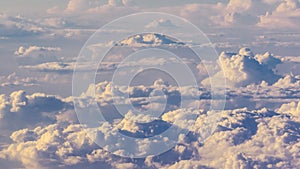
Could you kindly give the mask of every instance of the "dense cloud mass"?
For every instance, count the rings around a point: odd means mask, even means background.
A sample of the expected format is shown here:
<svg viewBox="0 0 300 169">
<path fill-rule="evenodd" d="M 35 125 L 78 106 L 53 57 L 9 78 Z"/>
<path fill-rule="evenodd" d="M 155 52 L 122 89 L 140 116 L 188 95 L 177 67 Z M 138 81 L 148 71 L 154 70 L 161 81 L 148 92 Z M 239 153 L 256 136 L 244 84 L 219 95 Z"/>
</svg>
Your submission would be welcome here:
<svg viewBox="0 0 300 169">
<path fill-rule="evenodd" d="M 299 164 L 299 142 L 300 136 L 298 132 L 300 128 L 299 111 L 296 107 L 296 103 L 290 103 L 283 106 L 276 112 L 265 109 L 250 111 L 246 109 L 240 109 L 217 112 L 203 112 L 199 115 L 195 125 L 191 127 L 185 125 L 179 126 L 184 128 L 188 127 L 190 133 L 183 139 L 181 143 L 168 152 L 157 157 L 147 157 L 146 159 L 134 160 L 115 156 L 103 150 L 99 147 L 88 137 L 87 133 L 83 130 L 81 125 L 65 123 L 53 124 L 43 128 L 39 127 L 32 129 L 25 129 L 19 130 L 11 134 L 12 143 L 1 152 L 1 158 L 20 161 L 26 168 L 78 168 L 85 166 L 91 168 L 99 168 L 100 166 L 112 168 L 144 168 L 174 168 L 181 167 L 191 168 L 197 166 L 205 168 L 238 168 L 242 167 L 247 168 L 296 168 Z M 216 122 L 217 128 L 212 136 L 202 143 L 199 138 L 202 134 L 203 124 L 210 116 L 217 113 L 219 117 Z M 136 134 L 144 129 L 137 126 L 128 125 L 124 126 L 125 122 L 118 124 L 112 124 L 112 127 L 119 127 Z M 104 124 L 96 129 L 105 135 L 109 133 L 108 124 Z M 163 120 L 169 121 L 173 118 L 177 118 L 172 111 L 163 116 Z M 115 141 L 111 140 L 112 147 Z M 142 146 L 148 146 L 144 142 Z M 183 110 L 177 110 L 177 113 Z M 132 130 L 135 126 L 137 129 Z"/>
</svg>

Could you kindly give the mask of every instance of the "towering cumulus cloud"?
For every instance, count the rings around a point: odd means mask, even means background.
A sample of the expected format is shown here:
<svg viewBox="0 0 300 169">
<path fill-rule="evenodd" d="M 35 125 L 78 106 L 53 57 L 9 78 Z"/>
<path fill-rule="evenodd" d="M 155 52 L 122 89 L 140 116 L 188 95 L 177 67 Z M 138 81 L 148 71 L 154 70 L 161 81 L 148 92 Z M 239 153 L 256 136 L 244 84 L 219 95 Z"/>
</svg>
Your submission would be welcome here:
<svg viewBox="0 0 300 169">
<path fill-rule="evenodd" d="M 227 81 L 227 85 L 234 87 L 239 87 L 246 86 L 253 83 L 255 84 L 259 84 L 264 81 L 270 84 L 273 84 L 281 77 L 275 73 L 272 69 L 276 67 L 277 63 L 278 64 L 282 62 L 278 59 L 274 58 L 271 54 L 267 53 L 263 55 L 257 55 L 255 56 L 249 48 L 242 48 L 238 53 L 222 52 L 218 59 L 220 64 L 223 70 L 212 77 L 213 78 L 217 78 L 224 73 L 224 75 Z M 207 85 L 209 79 L 207 79 L 202 82 Z"/>
</svg>

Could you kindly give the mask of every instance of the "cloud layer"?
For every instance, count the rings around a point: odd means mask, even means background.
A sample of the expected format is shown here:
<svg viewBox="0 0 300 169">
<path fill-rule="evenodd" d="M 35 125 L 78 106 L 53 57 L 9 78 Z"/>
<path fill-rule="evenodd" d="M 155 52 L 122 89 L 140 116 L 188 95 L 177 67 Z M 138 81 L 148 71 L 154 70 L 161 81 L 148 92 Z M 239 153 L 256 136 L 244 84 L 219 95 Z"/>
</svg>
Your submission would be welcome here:
<svg viewBox="0 0 300 169">
<path fill-rule="evenodd" d="M 65 6 L 58 6 L 51 8 L 42 16 L 11 16 L 7 14 L 0 14 L 0 40 L 2 40 L 3 57 L 0 81 L 0 158 L 1 168 L 31 168 L 35 169 L 78 168 L 152 168 L 260 168 L 297 168 L 300 164 L 299 150 L 300 144 L 300 74 L 299 70 L 300 57 L 286 56 L 298 52 L 299 38 L 300 0 L 232 0 L 221 2 L 203 2 L 189 1 L 165 5 L 163 1 L 147 7 L 148 2 L 129 0 L 68 0 Z M 198 69 L 203 86 L 177 86 L 158 79 L 149 85 L 129 86 L 116 85 L 108 81 L 92 84 L 80 96 L 84 107 L 95 101 L 108 122 L 102 123 L 96 121 L 94 128 L 88 128 L 84 125 L 79 124 L 73 105 L 73 97 L 63 98 L 59 96 L 33 92 L 46 89 L 45 93 L 51 93 L 40 81 L 60 92 L 71 82 L 70 74 L 76 66 L 83 72 L 97 71 L 101 79 L 105 73 L 114 71 L 127 52 L 120 51 L 101 64 L 85 62 L 76 65 L 74 58 L 81 46 L 96 29 L 117 18 L 137 11 L 141 12 L 154 11 L 171 13 L 185 18 L 206 32 L 218 49 L 231 50 L 241 49 L 237 52 L 223 52 L 218 59 L 224 70 L 219 70 L 214 62 L 203 60 L 203 65 L 185 56 L 181 58 L 183 62 L 194 68 L 193 73 L 198 76 Z M 195 44 L 191 41 L 182 43 L 158 32 L 132 36 L 119 42 L 115 47 L 157 47 L 166 46 L 175 50 L 186 45 L 200 45 L 206 48 L 206 44 Z M 125 156 L 129 154 L 127 150 L 141 155 L 162 150 L 171 139 L 163 137 L 164 144 L 160 144 L 159 139 L 150 140 L 172 127 L 189 132 L 186 136 L 180 135 L 174 139 L 180 143 L 165 153 L 140 159 L 120 157 L 111 153 Z M 148 57 L 140 60 L 133 59 L 120 67 L 162 65 L 175 62 L 170 58 Z M 150 22 L 144 29 L 162 28 L 170 30 L 183 26 L 164 18 Z M 219 77 L 225 77 L 228 85 L 226 93 L 210 90 L 211 81 L 216 83 Z M 227 99 L 224 110 L 210 110 L 211 105 L 220 103 L 225 94 Z M 18 71 L 13 69 L 6 61 L 15 57 L 19 63 Z M 101 30 L 111 35 L 130 31 L 117 29 L 111 30 Z M 123 137 L 117 137 L 117 133 L 121 133 L 128 137 L 141 138 L 129 142 Z M 88 118 L 90 114 L 97 120 L 99 114 L 94 112 L 86 112 L 82 115 Z M 102 142 L 106 147 L 97 145 L 94 140 Z M 31 86 L 32 90 L 25 92 L 23 88 Z M 190 38 L 190 31 L 185 31 L 184 35 Z M 271 51 L 275 54 L 268 52 L 254 53 L 254 51 Z M 110 46 L 115 42 L 97 45 Z M 120 72 L 126 75 L 137 72 Z M 276 55 L 281 52 L 286 54 L 281 57 Z M 180 103 L 184 103 L 188 107 L 182 108 Z M 182 55 L 190 55 L 185 50 Z M 209 77 L 207 70 L 213 74 Z M 35 77 L 37 73 L 43 78 Z M 211 101 L 213 93 L 215 101 Z M 240 48 L 248 45 L 250 48 Z M 25 72 L 26 69 L 35 72 Z"/>
<path fill-rule="evenodd" d="M 20 161 L 27 168 L 64 168 L 77 168 L 83 166 L 88 166 L 94 168 L 101 166 L 105 166 L 111 168 L 126 168 L 134 166 L 138 168 L 175 168 L 182 166 L 189 168 L 193 166 L 212 168 L 233 168 L 237 167 L 260 168 L 273 167 L 280 168 L 293 168 L 299 165 L 299 142 L 300 136 L 298 131 L 300 126 L 299 115 L 299 110 L 295 108 L 296 103 L 290 103 L 281 107 L 278 113 L 265 109 L 250 111 L 246 109 L 240 109 L 217 112 L 204 112 L 199 116 L 195 125 L 191 126 L 183 125 L 179 127 L 187 128 L 191 133 L 182 139 L 182 143 L 178 145 L 168 152 L 157 157 L 149 157 L 137 161 L 114 156 L 98 147 L 88 136 L 81 125 L 64 123 L 53 124 L 43 128 L 39 126 L 32 130 L 24 129 L 12 133 L 11 138 L 13 142 L 6 148 L 2 152 L 1 158 L 5 158 Z M 207 139 L 204 143 L 199 142 L 203 131 L 203 125 L 212 115 L 216 115 L 220 118 L 216 121 L 217 128 L 213 135 Z M 135 134 L 146 129 L 135 126 L 124 126 L 125 123 L 111 124 L 106 123 L 97 128 L 98 133 L 101 133 L 109 138 L 109 127 L 120 127 Z M 163 120 L 169 121 L 173 118 L 178 118 L 170 112 L 163 117 Z M 143 143 L 144 148 L 148 147 L 147 143 Z M 111 140 L 112 146 L 116 140 Z M 177 110 L 176 114 L 181 112 L 181 110 Z M 132 129 L 137 127 L 137 131 Z"/>
</svg>

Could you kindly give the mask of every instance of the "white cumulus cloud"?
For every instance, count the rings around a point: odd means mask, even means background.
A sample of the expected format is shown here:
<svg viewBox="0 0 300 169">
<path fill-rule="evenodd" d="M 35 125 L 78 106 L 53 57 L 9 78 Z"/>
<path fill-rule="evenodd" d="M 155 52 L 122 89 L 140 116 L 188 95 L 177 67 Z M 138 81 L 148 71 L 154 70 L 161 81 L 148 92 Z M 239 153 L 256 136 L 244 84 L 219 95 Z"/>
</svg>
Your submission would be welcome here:
<svg viewBox="0 0 300 169">
<path fill-rule="evenodd" d="M 262 58 L 265 57 L 269 58 L 272 56 L 263 56 L 257 55 L 256 58 L 249 48 L 241 48 L 239 53 L 235 53 L 223 52 L 219 57 L 219 62 L 222 68 L 222 71 L 217 73 L 212 78 L 218 78 L 218 76 L 222 76 L 223 72 L 228 86 L 239 87 L 248 85 L 253 83 L 260 84 L 263 80 L 270 84 L 274 83 L 281 77 L 275 73 L 271 68 L 278 63 L 274 63 L 274 58 L 272 64 L 269 60 L 269 62 Z M 208 78 L 201 83 L 205 84 L 209 83 Z M 278 60 L 275 61 L 278 62 Z"/>
</svg>

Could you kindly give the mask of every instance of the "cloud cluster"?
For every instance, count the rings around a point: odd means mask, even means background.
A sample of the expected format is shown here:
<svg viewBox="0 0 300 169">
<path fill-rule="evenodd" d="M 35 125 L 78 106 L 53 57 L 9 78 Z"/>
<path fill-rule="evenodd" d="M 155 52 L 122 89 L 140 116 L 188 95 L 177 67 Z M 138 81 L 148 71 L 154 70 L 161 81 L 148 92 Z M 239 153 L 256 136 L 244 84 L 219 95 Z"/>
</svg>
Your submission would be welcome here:
<svg viewBox="0 0 300 169">
<path fill-rule="evenodd" d="M 209 11 L 211 18 L 205 23 L 213 23 L 217 25 L 221 25 L 223 27 L 232 27 L 236 28 L 239 27 L 243 27 L 247 29 L 245 26 L 249 27 L 260 27 L 266 29 L 288 29 L 295 30 L 300 27 L 296 23 L 299 18 L 299 0 L 266 0 L 262 1 L 250 0 L 230 0 L 230 1 L 217 4 Z M 203 16 L 206 19 L 207 15 Z M 190 16 L 187 17 L 191 18 Z"/>
<path fill-rule="evenodd" d="M 59 112 L 70 109 L 71 104 L 55 96 L 48 95 L 41 93 L 35 93 L 28 96 L 25 92 L 21 90 L 13 92 L 9 95 L 2 94 L 0 98 L 1 98 L 0 103 L 1 103 L 0 114 L 0 120 L 1 124 L 0 127 L 3 129 L 8 129 L 13 130 L 18 129 L 29 126 L 34 126 L 38 124 L 47 124 L 52 123 L 56 121 L 56 116 L 58 116 Z"/>
<path fill-rule="evenodd" d="M 294 30 L 299 28 L 299 25 L 297 24 L 297 20 L 299 20 L 300 14 L 300 1 L 298 0 L 282 0 L 278 5 L 273 11 L 268 11 L 263 15 L 260 16 L 260 21 L 257 25 L 264 28 L 269 29 L 290 29 Z"/>
<path fill-rule="evenodd" d="M 300 6 L 299 0 L 284 0 L 264 1 L 260 1 L 262 2 L 251 0 L 243 1 L 239 1 L 231 0 L 227 5 L 226 11 L 229 11 L 225 15 L 225 23 L 237 24 L 235 23 L 243 24 L 247 23 L 253 26 L 257 26 L 266 29 L 289 29 L 294 30 L 300 27 L 296 24 L 296 20 L 299 20 L 299 16 Z"/>
<path fill-rule="evenodd" d="M 167 110 L 173 106 L 179 106 L 181 101 L 190 102 L 200 99 L 206 100 L 211 98 L 211 95 L 209 91 L 203 88 L 199 87 L 187 86 L 183 86 L 179 87 L 167 84 L 167 83 L 160 79 L 154 81 L 153 85 L 146 86 L 142 85 L 138 86 L 118 86 L 106 81 L 105 82 L 101 82 L 97 84 L 91 84 L 85 93 L 82 94 L 81 98 L 86 98 L 93 97 L 95 91 L 95 96 L 100 105 L 114 104 L 117 105 L 131 104 L 132 103 L 138 107 L 136 108 L 147 108 L 147 105 L 150 104 L 151 100 L 149 97 L 155 99 L 155 94 L 151 96 L 154 92 L 158 90 L 163 92 L 163 95 L 157 95 L 157 103 L 163 102 L 158 98 L 163 97 L 167 97 L 167 106 L 171 106 L 166 108 Z"/>
<path fill-rule="evenodd" d="M 299 131 L 300 125 L 300 121 L 299 116 L 287 112 L 295 111 L 295 104 L 292 103 L 282 106 L 279 113 L 265 109 L 250 111 L 246 109 L 241 109 L 221 111 L 199 112 L 197 120 L 193 126 L 188 125 L 188 121 L 182 121 L 181 127 L 189 130 L 191 132 L 185 137 L 181 137 L 181 143 L 176 146 L 171 150 L 161 155 L 138 160 L 118 157 L 113 155 L 99 147 L 93 142 L 86 131 L 79 124 L 59 123 L 50 125 L 46 127 L 37 127 L 31 130 L 27 129 L 19 130 L 11 134 L 12 143 L 6 148 L 1 151 L 1 158 L 20 161 L 26 168 L 79 168 L 83 166 L 88 166 L 91 168 L 99 168 L 100 166 L 112 168 L 169 168 L 186 167 L 188 168 L 196 166 L 204 168 L 233 168 L 237 167 L 256 168 L 294 168 L 299 165 L 299 143 L 300 135 Z M 102 123 L 97 129 L 98 136 L 106 140 L 112 146 L 133 145 L 142 146 L 145 151 L 150 144 L 146 142 L 127 143 L 121 140 L 112 140 L 112 134 L 115 128 L 119 128 L 136 136 L 141 132 L 147 132 L 148 128 L 140 125 L 125 125 L 127 119 L 123 119 L 124 122 Z M 215 123 L 217 127 L 213 135 L 204 142 L 200 142 L 205 126 L 210 123 Z M 184 110 L 175 110 L 177 111 L 167 113 L 162 119 L 171 122 L 173 118 L 178 118 Z M 188 114 L 193 113 L 189 110 L 186 110 Z M 15 102 L 22 103 L 22 99 Z M 287 117 L 285 114 L 293 115 Z M 219 118 L 211 118 L 214 116 Z"/>
<path fill-rule="evenodd" d="M 88 98 L 93 96 L 93 92 L 95 91 L 95 96 L 99 104 L 100 105 L 106 107 L 105 111 L 109 114 L 109 110 L 112 104 L 121 105 L 123 106 L 132 104 L 137 108 L 143 110 L 150 108 L 156 109 L 153 103 L 158 105 L 164 103 L 163 100 L 166 99 L 167 103 L 165 110 L 174 110 L 179 104 L 182 101 L 191 107 L 199 107 L 203 109 L 209 109 L 212 104 L 218 104 L 218 100 L 214 100 L 213 103 L 210 102 L 213 94 L 208 88 L 201 87 L 197 88 L 190 86 L 181 86 L 180 88 L 169 84 L 160 80 L 156 80 L 152 85 L 128 86 L 116 85 L 109 82 L 101 82 L 97 84 L 91 84 L 87 90 L 82 96 L 84 98 Z M 278 108 L 278 105 L 285 102 L 284 99 L 296 99 L 300 97 L 299 89 L 300 85 L 300 80 L 299 76 L 290 75 L 290 74 L 283 76 L 273 83 L 267 83 L 264 78 L 264 74 L 258 74 L 262 77 L 255 77 L 260 80 L 255 84 L 252 80 L 251 82 L 247 81 L 243 87 L 237 86 L 237 82 L 232 82 L 236 86 L 228 86 L 226 93 L 217 90 L 213 91 L 216 98 L 226 95 L 227 101 L 226 108 L 229 109 L 246 106 L 250 108 L 275 107 Z M 152 92 L 158 89 L 164 92 L 164 96 L 163 96 L 157 98 L 159 102 L 153 102 L 151 105 L 151 100 L 148 98 Z M 254 64 L 259 64 L 268 68 L 268 65 L 261 64 L 257 62 Z M 215 78 L 216 74 L 213 78 Z"/>
<path fill-rule="evenodd" d="M 265 29 L 288 29 L 295 30 L 300 27 L 296 23 L 299 18 L 299 0 L 265 0 L 261 1 L 251 0 L 230 0 L 227 2 L 222 2 L 207 4 L 209 3 L 188 3 L 183 6 L 177 7 L 162 8 L 161 11 L 173 12 L 183 17 L 191 20 L 196 23 L 202 28 L 202 25 L 207 25 L 213 26 L 217 25 L 221 25 L 223 27 L 243 27 L 247 29 L 246 27 L 261 27 Z M 199 17 L 201 18 L 199 21 Z M 203 26 L 203 30 L 205 27 Z"/>
</svg>

